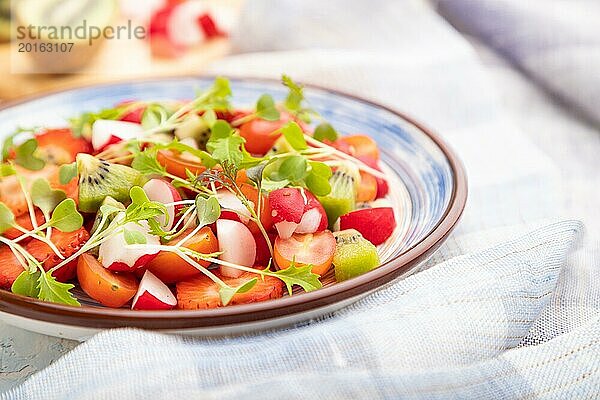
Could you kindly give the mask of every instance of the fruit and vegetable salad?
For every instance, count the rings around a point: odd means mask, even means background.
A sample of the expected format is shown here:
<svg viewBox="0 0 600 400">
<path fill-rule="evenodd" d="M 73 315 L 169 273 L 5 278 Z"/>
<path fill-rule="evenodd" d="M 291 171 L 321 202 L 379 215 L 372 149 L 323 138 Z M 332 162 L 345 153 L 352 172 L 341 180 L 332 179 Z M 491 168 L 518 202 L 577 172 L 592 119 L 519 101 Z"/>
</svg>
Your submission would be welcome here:
<svg viewBox="0 0 600 400">
<path fill-rule="evenodd" d="M 380 266 L 377 247 L 391 236 L 396 226 L 394 211 L 386 197 L 388 190 L 387 178 L 380 168 L 378 147 L 373 139 L 359 132 L 342 136 L 311 108 L 300 85 L 283 75 L 282 82 L 289 89 L 286 98 L 277 102 L 268 94 L 261 95 L 252 109 L 233 108 L 229 80 L 220 77 L 190 100 L 154 101 L 130 98 L 109 108 L 84 113 L 69 120 L 69 126 L 58 128 L 39 127 L 15 131 L 3 141 L 0 186 L 0 287 L 28 297 L 76 306 L 80 304 L 74 290 L 76 283 L 93 300 L 107 307 L 129 307 L 135 310 L 204 309 L 268 300 L 291 294 L 295 287 L 307 291 L 321 289 L 324 276 L 343 282 Z"/>
</svg>

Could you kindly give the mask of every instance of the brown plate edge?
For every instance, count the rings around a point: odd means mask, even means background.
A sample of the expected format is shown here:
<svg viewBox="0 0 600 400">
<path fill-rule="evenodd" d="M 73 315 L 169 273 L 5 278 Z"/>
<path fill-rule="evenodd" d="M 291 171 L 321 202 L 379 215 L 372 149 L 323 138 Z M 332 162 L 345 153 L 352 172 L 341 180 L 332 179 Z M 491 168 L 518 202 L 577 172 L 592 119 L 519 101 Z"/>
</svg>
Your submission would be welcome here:
<svg viewBox="0 0 600 400">
<path fill-rule="evenodd" d="M 184 329 L 220 326 L 261 321 L 305 312 L 355 297 L 375 289 L 399 277 L 430 256 L 445 240 L 456 226 L 463 212 L 468 194 L 467 178 L 463 164 L 446 142 L 422 124 L 403 113 L 392 108 L 350 93 L 313 84 L 305 84 L 307 88 L 313 88 L 349 98 L 386 110 L 413 125 L 429 137 L 445 155 L 451 167 L 455 183 L 448 207 L 442 218 L 433 230 L 419 242 L 405 252 L 374 270 L 353 279 L 315 291 L 268 301 L 209 310 L 134 311 L 125 309 L 114 309 L 98 307 L 76 307 L 46 302 L 14 294 L 5 290 L 0 290 L 0 311 L 19 316 L 42 321 L 82 327 L 97 328 L 134 327 L 150 329 Z M 0 104 L 0 111 L 21 104 L 43 97 L 67 91 L 95 87 L 182 79 L 214 78 L 214 75 L 190 75 L 184 76 L 145 78 L 72 87 L 30 95 L 20 99 Z M 232 79 L 250 80 L 274 83 L 279 80 L 264 78 L 242 77 L 232 77 Z"/>
</svg>

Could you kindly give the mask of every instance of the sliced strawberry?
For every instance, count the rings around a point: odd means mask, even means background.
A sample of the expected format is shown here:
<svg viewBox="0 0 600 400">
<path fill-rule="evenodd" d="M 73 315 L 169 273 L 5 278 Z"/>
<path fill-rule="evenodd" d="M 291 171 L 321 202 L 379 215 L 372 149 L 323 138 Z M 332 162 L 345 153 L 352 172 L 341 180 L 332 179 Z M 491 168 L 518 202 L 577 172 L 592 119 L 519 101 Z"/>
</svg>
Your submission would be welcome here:
<svg viewBox="0 0 600 400">
<path fill-rule="evenodd" d="M 10 289 L 13 283 L 16 279 L 24 270 L 17 258 L 8 246 L 0 246 L 0 288 L 5 289 Z"/>
<path fill-rule="evenodd" d="M 54 229 L 52 231 L 51 241 L 53 242 L 64 257 L 69 257 L 78 251 L 89 238 L 88 232 L 83 227 L 73 232 L 64 232 Z M 62 261 L 48 245 L 36 239 L 35 239 L 25 245 L 25 249 L 41 263 L 45 270 L 48 270 L 60 263 Z M 73 278 L 76 273 L 77 261 L 76 259 L 57 270 L 54 274 L 57 280 L 64 282 Z"/>
<path fill-rule="evenodd" d="M 77 178 L 73 178 L 73 180 L 66 185 L 59 184 L 59 166 L 47 164 L 44 168 L 38 171 L 31 171 L 21 167 L 16 167 L 17 171 L 20 176 L 24 177 L 28 185 L 39 178 L 46 179 L 52 188 L 64 190 L 69 198 L 73 198 L 76 202 L 78 197 Z M 16 217 L 28 212 L 27 202 L 20 185 L 15 175 L 11 175 L 0 179 L 0 202 L 3 202 L 12 212 Z"/>
<path fill-rule="evenodd" d="M 221 307 L 222 303 L 219 294 L 219 286 L 206 276 L 204 275 L 185 281 L 180 282 L 176 285 L 177 295 L 177 307 L 181 309 L 207 309 Z M 283 282 L 276 278 L 268 276 L 262 279 L 256 274 L 245 271 L 242 275 L 236 278 L 229 278 L 216 274 L 227 284 L 233 287 L 237 287 L 253 278 L 258 278 L 257 282 L 252 289 L 245 293 L 241 293 L 234 295 L 230 303 L 231 305 L 258 302 L 281 297 L 283 293 Z"/>
<path fill-rule="evenodd" d="M 33 228 L 31 220 L 29 213 L 25 213 L 16 217 L 15 219 L 15 223 L 27 230 L 32 230 Z M 22 235 L 22 232 L 14 228 L 11 228 L 3 233 L 3 236 L 11 240 L 16 238 Z M 42 212 L 36 208 L 35 214 L 38 225 L 44 224 L 44 218 Z M 26 238 L 19 243 L 23 244 L 26 243 L 32 239 Z"/>
<path fill-rule="evenodd" d="M 36 152 L 40 157 L 50 163 L 59 165 L 74 162 L 78 153 L 90 153 L 92 150 L 91 144 L 83 138 L 74 136 L 71 130 L 67 128 L 61 129 L 49 129 L 40 134 L 36 135 L 36 139 L 38 144 L 38 148 Z"/>
<path fill-rule="evenodd" d="M 375 245 L 379 245 L 389 238 L 396 227 L 396 223 L 394 213 L 392 207 L 379 207 L 377 208 L 366 208 L 353 211 L 340 217 L 340 230 L 355 229 L 361 233 L 365 238 Z"/>
</svg>

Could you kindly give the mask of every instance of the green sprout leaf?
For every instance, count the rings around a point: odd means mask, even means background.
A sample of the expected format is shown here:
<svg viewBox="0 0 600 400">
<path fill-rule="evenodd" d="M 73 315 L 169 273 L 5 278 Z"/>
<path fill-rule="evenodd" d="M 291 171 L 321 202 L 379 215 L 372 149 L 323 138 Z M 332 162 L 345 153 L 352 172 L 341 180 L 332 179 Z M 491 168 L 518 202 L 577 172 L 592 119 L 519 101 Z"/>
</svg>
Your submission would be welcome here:
<svg viewBox="0 0 600 400">
<path fill-rule="evenodd" d="M 83 223 L 83 218 L 76 208 L 76 204 L 73 199 L 67 198 L 59 203 L 54 210 L 49 221 L 48 221 L 50 225 L 63 232 L 72 232 L 80 228 Z"/>
<path fill-rule="evenodd" d="M 147 220 L 150 224 L 153 218 L 164 215 L 168 224 L 169 217 L 165 205 L 158 202 L 150 201 L 142 188 L 138 186 L 133 186 L 130 190 L 130 196 L 132 203 L 126 208 L 124 223 L 129 222 L 137 222 L 143 220 Z"/>
<path fill-rule="evenodd" d="M 38 286 L 38 282 L 40 278 L 41 272 L 40 270 L 36 268 L 35 272 L 23 271 L 12 284 L 11 289 L 12 292 L 21 295 L 34 298 L 38 298 L 39 296 L 40 290 Z"/>
<path fill-rule="evenodd" d="M 60 190 L 52 189 L 47 181 L 41 178 L 34 180 L 30 191 L 33 204 L 41 209 L 44 215 L 49 215 L 57 206 L 60 203 L 67 197 L 64 191 Z"/>
<path fill-rule="evenodd" d="M 2 163 L 4 164 L 0 164 L 0 177 L 5 177 L 9 176 L 14 175 L 16 174 L 16 170 L 13 165 L 6 163 Z"/>
<path fill-rule="evenodd" d="M 328 122 L 323 122 L 316 127 L 312 136 L 317 140 L 321 141 L 328 140 L 332 142 L 336 140 L 338 136 L 337 132 Z"/>
<path fill-rule="evenodd" d="M 236 293 L 244 293 L 252 289 L 259 279 L 253 278 L 248 281 L 244 283 L 237 287 L 232 287 L 225 285 L 220 287 L 219 292 L 220 297 L 221 301 L 224 306 L 228 304 Z"/>
<path fill-rule="evenodd" d="M 78 174 L 76 162 L 72 162 L 74 163 L 66 164 L 62 165 L 59 169 L 59 180 L 61 184 L 65 185 L 69 183 L 73 178 L 77 177 Z"/>
<path fill-rule="evenodd" d="M 303 288 L 307 292 L 313 291 L 322 287 L 322 284 L 319 279 L 319 275 L 311 272 L 312 268 L 312 265 L 297 267 L 293 261 L 288 268 L 274 272 L 272 275 L 282 280 L 286 285 L 289 294 L 292 295 L 292 286 L 297 285 Z"/>
<path fill-rule="evenodd" d="M 209 225 L 217 221 L 220 216 L 221 212 L 220 204 L 215 196 L 211 196 L 207 198 L 203 198 L 202 196 L 197 196 L 195 200 L 197 215 L 198 223 L 200 226 L 204 226 Z"/>
<path fill-rule="evenodd" d="M 310 161 L 309 164 L 310 169 L 307 175 L 304 179 L 306 187 L 314 194 L 318 196 L 324 196 L 328 195 L 331 191 L 331 187 L 329 180 L 332 174 L 331 168 L 327 165 L 321 162 L 314 161 Z"/>
<path fill-rule="evenodd" d="M 69 292 L 75 286 L 72 284 L 58 282 L 51 274 L 49 270 L 48 272 L 40 273 L 37 286 L 39 290 L 38 298 L 42 300 L 47 301 L 69 305 L 80 306 L 80 304 L 74 296 Z"/>
<path fill-rule="evenodd" d="M 230 137 L 234 131 L 230 124 L 223 120 L 218 120 L 211 126 L 211 135 L 208 143 L 217 141 L 217 140 Z"/>
<path fill-rule="evenodd" d="M 123 231 L 123 235 L 125 240 L 128 245 L 141 244 L 146 244 L 147 242 L 146 237 L 140 232 L 139 231 L 126 229 L 124 227 Z"/>
<path fill-rule="evenodd" d="M 16 164 L 30 170 L 41 170 L 45 166 L 45 162 L 39 158 L 37 158 L 34 154 L 38 146 L 37 140 L 33 139 L 28 139 L 23 143 L 15 149 L 16 158 L 15 159 Z"/>
<path fill-rule="evenodd" d="M 163 175 L 167 169 L 157 161 L 156 154 L 156 149 L 151 148 L 142 152 L 138 152 L 135 156 L 132 162 L 131 167 L 145 175 Z"/>
<path fill-rule="evenodd" d="M 277 110 L 275 102 L 272 96 L 267 94 L 261 95 L 256 104 L 256 115 L 261 118 L 270 121 L 276 121 L 280 119 L 280 112 Z"/>
<path fill-rule="evenodd" d="M 207 142 L 207 148 L 211 153 L 212 157 L 221 163 L 230 163 L 237 167 L 239 167 L 244 160 L 244 155 L 241 149 L 241 145 L 246 141 L 242 137 L 236 136 L 227 136 L 229 137 L 222 138 L 212 142 Z"/>
<path fill-rule="evenodd" d="M 297 123 L 292 121 L 287 123 L 284 127 L 282 127 L 281 131 L 286 140 L 294 149 L 299 151 L 304 150 L 308 148 L 304 135 L 303 131 Z"/>
<path fill-rule="evenodd" d="M 297 155 L 293 155 L 283 159 L 283 160 L 279 166 L 279 176 L 292 182 L 297 182 L 303 180 L 307 173 L 307 162 L 305 158 L 301 156 Z"/>
<path fill-rule="evenodd" d="M 261 182 L 263 177 L 263 172 L 266 166 L 267 166 L 267 162 L 262 162 L 252 167 L 246 169 L 246 174 L 249 180 L 250 180 L 260 187 Z"/>
<path fill-rule="evenodd" d="M 144 129 L 147 130 L 158 127 L 164 123 L 169 117 L 171 113 L 164 105 L 157 103 L 153 103 L 147 105 L 142 114 L 141 120 L 141 124 Z"/>
<path fill-rule="evenodd" d="M 11 228 L 15 225 L 15 218 L 12 212 L 4 203 L 0 202 L 0 234 L 4 233 L 7 230 Z"/>
<path fill-rule="evenodd" d="M 282 77 L 282 83 L 290 90 L 285 100 L 284 104 L 287 109 L 293 111 L 299 111 L 302 106 L 302 101 L 304 100 L 303 87 L 295 82 L 288 76 L 284 74 Z"/>
</svg>

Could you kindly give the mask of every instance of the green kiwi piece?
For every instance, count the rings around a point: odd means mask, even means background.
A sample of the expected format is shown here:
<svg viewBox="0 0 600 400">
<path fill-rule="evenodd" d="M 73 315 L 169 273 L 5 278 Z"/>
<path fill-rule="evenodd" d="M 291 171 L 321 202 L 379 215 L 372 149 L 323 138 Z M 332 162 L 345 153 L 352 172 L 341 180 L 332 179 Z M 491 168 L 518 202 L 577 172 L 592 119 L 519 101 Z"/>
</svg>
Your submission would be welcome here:
<svg viewBox="0 0 600 400">
<path fill-rule="evenodd" d="M 205 149 L 210 136 L 210 128 L 204 119 L 195 114 L 191 114 L 174 130 L 174 135 L 180 140 L 188 138 L 194 138 L 198 144 L 200 149 Z"/>
<path fill-rule="evenodd" d="M 285 153 L 289 152 L 294 151 L 294 149 L 288 142 L 282 134 L 276 141 L 273 146 L 266 155 L 268 156 Z"/>
<path fill-rule="evenodd" d="M 88 154 L 81 153 L 77 155 L 77 167 L 79 178 L 79 210 L 88 213 L 96 212 L 106 197 L 110 196 L 119 202 L 125 202 L 129 201 L 129 192 L 132 186 L 143 184 L 143 178 L 141 173 L 128 166 L 117 164 L 113 164 Z"/>
<path fill-rule="evenodd" d="M 319 197 L 318 199 L 324 208 L 328 218 L 329 224 L 329 228 L 332 229 L 335 223 L 340 216 L 348 213 L 354 210 L 356 206 L 355 202 L 356 192 L 354 184 L 354 178 L 343 170 L 336 170 L 333 174 L 329 181 L 331 188 L 331 192 L 326 196 Z"/>
<path fill-rule="evenodd" d="M 333 259 L 336 281 L 340 282 L 363 274 L 378 267 L 380 262 L 376 247 L 362 236 L 357 230 L 351 229 L 341 231 L 333 233 L 336 240 L 336 248 Z"/>
</svg>

